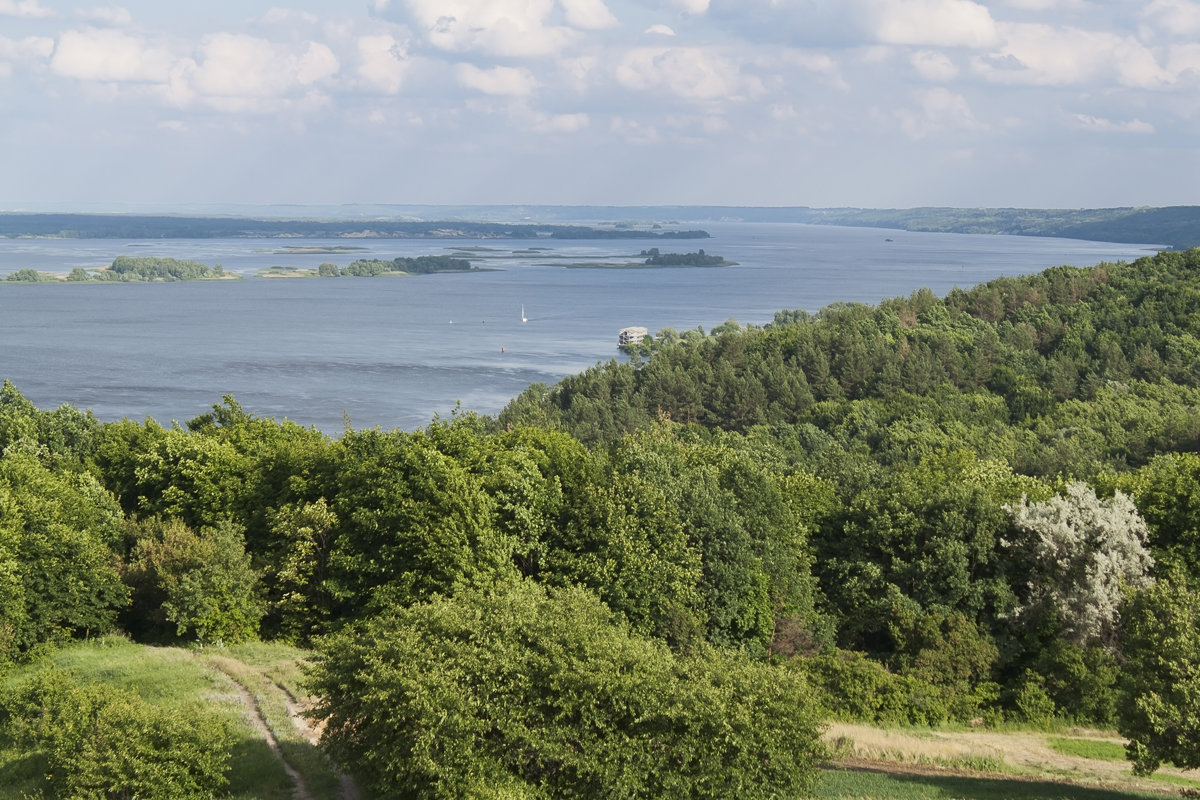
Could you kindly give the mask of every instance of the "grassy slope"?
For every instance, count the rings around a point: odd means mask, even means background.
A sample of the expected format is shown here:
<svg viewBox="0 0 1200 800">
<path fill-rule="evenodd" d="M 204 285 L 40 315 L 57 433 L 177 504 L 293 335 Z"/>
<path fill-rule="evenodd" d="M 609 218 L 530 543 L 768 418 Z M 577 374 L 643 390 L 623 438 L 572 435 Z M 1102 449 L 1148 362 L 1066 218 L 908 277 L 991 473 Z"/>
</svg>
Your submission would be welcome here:
<svg viewBox="0 0 1200 800">
<path fill-rule="evenodd" d="M 293 726 L 288 706 L 304 699 L 298 683 L 303 652 L 286 646 L 260 643 L 225 649 L 196 650 L 140 646 L 113 636 L 51 652 L 42 663 L 16 672 L 9 680 L 16 681 L 44 664 L 70 671 L 84 681 L 95 681 L 137 691 L 146 701 L 168 705 L 199 700 L 229 716 L 236 723 L 239 736 L 233 756 L 228 797 L 238 800 L 287 800 L 292 797 L 292 784 L 281 764 L 252 724 L 235 679 L 253 694 L 261 715 L 275 734 L 286 759 L 300 773 L 314 798 L 338 797 L 338 775 L 331 765 Z M 0 800 L 18 800 L 39 790 L 41 765 L 36 755 L 0 749 Z"/>
</svg>

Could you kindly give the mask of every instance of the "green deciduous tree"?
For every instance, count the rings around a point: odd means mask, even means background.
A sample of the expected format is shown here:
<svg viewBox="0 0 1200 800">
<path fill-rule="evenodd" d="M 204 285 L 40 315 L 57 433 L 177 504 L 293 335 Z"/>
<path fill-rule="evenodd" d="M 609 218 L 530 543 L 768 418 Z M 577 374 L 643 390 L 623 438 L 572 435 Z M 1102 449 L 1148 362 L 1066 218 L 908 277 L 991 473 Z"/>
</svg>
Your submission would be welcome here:
<svg viewBox="0 0 1200 800">
<path fill-rule="evenodd" d="M 264 606 L 257 595 L 257 577 L 251 569 L 241 529 L 228 521 L 194 531 L 179 519 L 153 518 L 135 525 L 135 542 L 125 579 L 135 592 L 129 626 L 154 636 L 169 632 L 204 643 L 232 643 L 256 638 Z"/>
<path fill-rule="evenodd" d="M 0 657 L 36 643 L 81 634 L 99 634 L 113 629 L 118 609 L 125 607 L 129 596 L 120 582 L 112 549 L 119 539 L 119 510 L 113 500 L 89 475 L 51 472 L 33 455 L 12 451 L 0 458 L 0 610 Z"/>
<path fill-rule="evenodd" d="M 1127 751 L 1137 773 L 1148 774 L 1165 762 L 1187 769 L 1200 767 L 1200 593 L 1194 580 L 1176 568 L 1155 583 L 1133 594 L 1122 614 L 1123 625 L 1122 646 L 1127 662 L 1122 671 L 1123 697 L 1119 711 L 1119 730 L 1129 741 Z"/>
<path fill-rule="evenodd" d="M 329 560 L 329 576 L 325 584 L 338 613 L 357 617 L 378 594 L 387 603 L 409 604 L 438 592 L 447 593 L 461 583 L 487 583 L 515 573 L 508 539 L 493 527 L 492 501 L 483 490 L 480 481 L 455 460 L 439 451 L 431 438 L 421 433 L 367 431 L 347 434 L 341 441 L 332 510 L 339 520 Z"/>
</svg>

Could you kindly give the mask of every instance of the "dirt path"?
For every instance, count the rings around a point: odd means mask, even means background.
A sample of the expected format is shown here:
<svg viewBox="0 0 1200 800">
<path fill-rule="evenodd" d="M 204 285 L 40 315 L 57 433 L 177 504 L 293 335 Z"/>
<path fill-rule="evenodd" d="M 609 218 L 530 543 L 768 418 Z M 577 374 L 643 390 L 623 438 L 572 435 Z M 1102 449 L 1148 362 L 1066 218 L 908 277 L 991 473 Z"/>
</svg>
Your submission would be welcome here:
<svg viewBox="0 0 1200 800">
<path fill-rule="evenodd" d="M 310 744 L 319 748 L 320 730 L 312 725 L 304 713 L 307 709 L 298 700 L 294 695 L 284 687 L 276 684 L 286 699 L 286 706 L 293 725 Z M 339 773 L 340 800 L 361 800 L 361 796 L 358 786 L 351 776 L 344 773 Z"/>
<path fill-rule="evenodd" d="M 274 733 L 266 722 L 257 701 L 249 690 L 231 673 L 222 667 L 217 659 L 207 659 L 207 666 L 220 672 L 232 682 L 239 695 L 248 720 L 253 728 L 265 741 L 282 766 L 293 786 L 292 800 L 317 800 L 309 791 L 301 775 L 288 762 L 284 757 L 278 741 Z"/>
<path fill-rule="evenodd" d="M 271 692 L 277 692 L 296 734 L 319 751 L 319 732 L 304 715 L 303 705 L 283 686 L 273 680 L 261 671 L 255 670 L 244 662 L 225 656 L 208 655 L 203 657 L 204 663 L 230 680 L 236 688 L 247 717 L 255 731 L 266 741 L 271 750 L 280 761 L 293 786 L 293 800 L 325 800 L 315 796 L 306 785 L 303 776 L 288 761 L 279 742 L 280 735 L 292 742 L 296 739 L 287 732 L 277 733 L 270 725 L 251 688 L 245 684 L 247 679 L 257 683 L 261 680 L 260 691 L 265 686 Z M 361 794 L 357 785 L 351 776 L 338 772 L 338 800 L 360 800 Z M 253 673 L 253 679 L 246 676 L 245 671 Z"/>
<path fill-rule="evenodd" d="M 985 773 L 994 770 L 996 775 L 1010 778 L 1015 776 L 1116 789 L 1127 789 L 1178 795 L 1178 788 L 1132 774 L 1129 762 L 1093 759 L 1059 753 L 1048 746 L 1053 735 L 1122 743 L 1121 739 L 1093 731 L 1079 730 L 1056 734 L 971 730 L 951 732 L 915 729 L 881 729 L 862 725 L 832 723 L 825 737 L 840 753 L 837 762 L 851 768 L 881 768 L 888 771 Z M 1200 773 L 1163 767 L 1158 772 L 1199 781 Z"/>
</svg>

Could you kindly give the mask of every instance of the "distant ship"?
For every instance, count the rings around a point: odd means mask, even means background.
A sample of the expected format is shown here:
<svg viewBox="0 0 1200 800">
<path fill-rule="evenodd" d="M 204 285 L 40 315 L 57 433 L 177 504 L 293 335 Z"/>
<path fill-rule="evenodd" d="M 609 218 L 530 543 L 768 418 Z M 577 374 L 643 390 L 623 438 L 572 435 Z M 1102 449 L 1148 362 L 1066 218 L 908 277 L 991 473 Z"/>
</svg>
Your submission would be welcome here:
<svg viewBox="0 0 1200 800">
<path fill-rule="evenodd" d="M 522 324 L 527 322 L 527 318 L 525 312 L 524 306 L 522 304 L 521 309 L 521 320 Z"/>
</svg>

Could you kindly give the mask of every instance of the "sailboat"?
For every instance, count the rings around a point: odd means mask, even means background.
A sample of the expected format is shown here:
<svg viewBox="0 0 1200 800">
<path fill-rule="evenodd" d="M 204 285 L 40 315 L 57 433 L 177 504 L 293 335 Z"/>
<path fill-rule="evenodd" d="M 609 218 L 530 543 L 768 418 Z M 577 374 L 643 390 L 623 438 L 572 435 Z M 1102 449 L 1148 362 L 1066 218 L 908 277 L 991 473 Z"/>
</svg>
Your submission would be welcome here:
<svg viewBox="0 0 1200 800">
<path fill-rule="evenodd" d="M 523 324 L 527 322 L 527 318 L 525 312 L 524 306 L 522 304 L 521 309 L 521 321 Z"/>
</svg>

